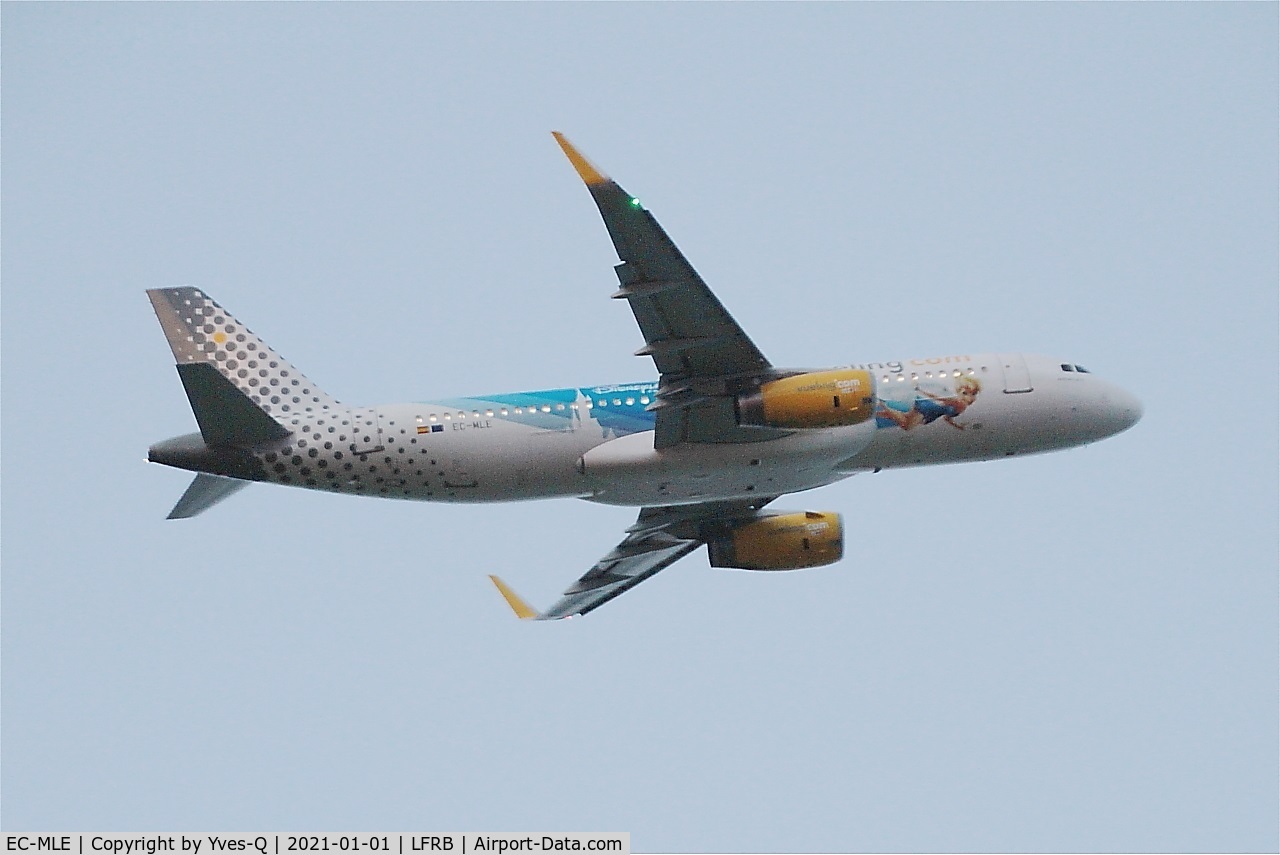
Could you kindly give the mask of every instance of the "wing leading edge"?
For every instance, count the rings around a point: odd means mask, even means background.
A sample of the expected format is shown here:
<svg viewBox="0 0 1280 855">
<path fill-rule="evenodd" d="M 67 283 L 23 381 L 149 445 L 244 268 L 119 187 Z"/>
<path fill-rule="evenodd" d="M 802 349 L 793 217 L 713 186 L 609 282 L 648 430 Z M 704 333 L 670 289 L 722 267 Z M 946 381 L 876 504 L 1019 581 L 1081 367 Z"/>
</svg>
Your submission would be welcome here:
<svg viewBox="0 0 1280 855">
<path fill-rule="evenodd" d="M 715 502 L 686 506 L 650 507 L 642 509 L 635 524 L 628 528 L 626 537 L 562 594 L 561 599 L 542 613 L 530 606 L 496 575 L 489 577 L 520 619 L 552 620 L 586 614 L 629 590 L 706 543 L 705 530 L 709 524 L 752 517 L 773 498 L 763 498 L 755 501 Z"/>
<path fill-rule="evenodd" d="M 734 416 L 731 396 L 772 372 L 771 364 L 727 311 L 654 218 L 637 200 L 593 165 L 561 134 L 555 131 L 554 136 L 594 199 L 621 262 L 615 268 L 621 287 L 612 297 L 628 301 L 646 343 L 635 355 L 652 357 L 661 375 L 656 401 L 650 408 L 656 410 L 655 447 L 662 448 L 682 442 L 753 442 L 774 438 L 782 432 L 739 428 Z"/>
</svg>

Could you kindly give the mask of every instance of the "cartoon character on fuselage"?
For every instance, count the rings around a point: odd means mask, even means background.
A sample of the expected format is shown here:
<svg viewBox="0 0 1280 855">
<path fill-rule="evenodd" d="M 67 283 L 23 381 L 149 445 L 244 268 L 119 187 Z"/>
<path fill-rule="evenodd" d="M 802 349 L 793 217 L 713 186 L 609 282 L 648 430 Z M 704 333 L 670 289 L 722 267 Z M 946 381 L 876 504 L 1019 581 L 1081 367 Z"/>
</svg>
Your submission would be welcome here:
<svg viewBox="0 0 1280 855">
<path fill-rule="evenodd" d="M 908 431 L 920 426 L 929 424 L 940 418 L 952 427 L 963 430 L 965 426 L 955 422 L 954 418 L 964 413 L 975 401 L 981 389 L 981 382 L 975 377 L 965 376 L 956 381 L 955 394 L 951 396 L 940 396 L 916 386 L 917 396 L 908 410 L 902 411 L 894 408 L 884 401 L 880 401 L 876 413 L 878 426 L 887 426 L 893 424 Z"/>
<path fill-rule="evenodd" d="M 624 538 L 543 612 L 530 607 L 496 576 L 493 582 L 519 617 L 545 619 L 587 614 L 705 544 L 711 566 L 749 570 L 787 570 L 831 564 L 843 557 L 843 522 L 836 512 L 764 510 L 777 497 L 883 469 L 1030 454 L 1081 445 L 1122 431 L 1138 421 L 1142 407 L 1133 396 L 1074 365 L 1031 355 L 987 353 L 912 361 L 912 365 L 949 367 L 906 376 L 901 362 L 869 363 L 823 370 L 775 368 L 735 321 L 647 210 L 589 162 L 561 134 L 554 135 L 599 209 L 619 257 L 617 298 L 628 302 L 646 344 L 635 353 L 655 360 L 657 382 L 514 393 L 354 408 L 325 393 L 205 293 L 192 287 L 152 289 L 149 296 L 171 349 L 200 431 L 154 444 L 149 460 L 198 473 L 169 516 L 192 518 L 254 481 L 351 494 L 426 501 L 483 502 L 565 496 L 641 508 Z M 916 429 L 940 419 L 965 433 Z"/>
</svg>

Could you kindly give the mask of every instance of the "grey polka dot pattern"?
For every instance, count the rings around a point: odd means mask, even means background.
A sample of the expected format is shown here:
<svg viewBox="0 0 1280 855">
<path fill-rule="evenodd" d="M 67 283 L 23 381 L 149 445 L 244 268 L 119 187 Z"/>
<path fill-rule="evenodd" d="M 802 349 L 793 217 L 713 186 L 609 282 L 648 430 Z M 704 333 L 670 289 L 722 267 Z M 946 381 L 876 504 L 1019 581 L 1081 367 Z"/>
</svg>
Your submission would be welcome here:
<svg viewBox="0 0 1280 855">
<path fill-rule="evenodd" d="M 209 361 L 258 406 L 277 419 L 287 420 L 292 414 L 344 409 L 339 402 L 318 389 L 315 385 L 209 297 L 194 287 L 149 290 L 148 294 L 178 363 Z"/>
<path fill-rule="evenodd" d="M 364 435 L 369 426 L 361 410 L 331 410 L 291 418 L 283 422 L 293 434 L 270 449 L 261 449 L 257 454 L 267 480 L 286 485 L 308 487 L 336 492 L 404 499 L 456 498 L 458 494 L 448 481 L 452 464 L 419 440 L 418 435 L 408 427 L 408 420 L 388 417 L 381 420 L 381 440 L 375 448 L 367 444 Z"/>
<path fill-rule="evenodd" d="M 345 406 L 323 392 L 208 296 L 191 287 L 147 291 L 178 363 L 210 362 L 253 402 L 290 431 L 290 436 L 246 450 L 258 463 L 259 480 L 334 492 L 402 499 L 466 500 L 478 485 L 466 462 L 442 451 L 440 434 L 418 433 L 424 417 L 417 405 L 354 408 Z"/>
</svg>

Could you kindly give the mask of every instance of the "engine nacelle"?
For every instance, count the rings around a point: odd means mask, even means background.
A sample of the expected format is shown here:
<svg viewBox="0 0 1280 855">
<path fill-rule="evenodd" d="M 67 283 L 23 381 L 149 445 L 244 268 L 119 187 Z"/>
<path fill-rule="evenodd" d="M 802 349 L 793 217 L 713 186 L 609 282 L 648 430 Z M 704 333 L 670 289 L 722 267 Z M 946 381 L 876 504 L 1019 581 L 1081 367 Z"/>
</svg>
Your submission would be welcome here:
<svg viewBox="0 0 1280 855">
<path fill-rule="evenodd" d="M 870 372 L 856 369 L 835 369 L 796 375 L 764 383 L 756 390 L 737 399 L 738 424 L 788 429 L 825 428 L 858 424 L 871 418 L 875 410 L 874 382 Z"/>
<path fill-rule="evenodd" d="M 838 561 L 843 555 L 843 528 L 840 514 L 832 512 L 784 512 L 762 516 L 743 523 L 735 524 L 707 539 L 710 564 L 714 567 L 754 570 L 790 570 L 827 565 Z"/>
</svg>

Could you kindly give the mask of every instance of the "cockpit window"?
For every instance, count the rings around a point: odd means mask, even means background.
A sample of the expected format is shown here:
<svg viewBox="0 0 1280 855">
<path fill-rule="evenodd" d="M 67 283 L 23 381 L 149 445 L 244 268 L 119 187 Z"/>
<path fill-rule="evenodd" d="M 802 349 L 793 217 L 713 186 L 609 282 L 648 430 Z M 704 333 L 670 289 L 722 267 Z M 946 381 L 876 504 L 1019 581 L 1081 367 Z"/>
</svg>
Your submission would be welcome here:
<svg viewBox="0 0 1280 855">
<path fill-rule="evenodd" d="M 1064 363 L 1061 366 L 1061 370 L 1065 372 L 1072 372 L 1076 369 L 1072 365 Z"/>
<path fill-rule="evenodd" d="M 1090 373 L 1087 369 L 1079 365 L 1074 365 L 1077 372 L 1084 373 Z"/>
</svg>

